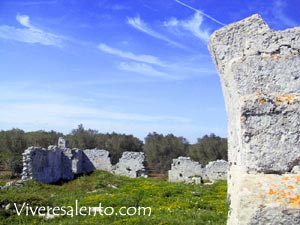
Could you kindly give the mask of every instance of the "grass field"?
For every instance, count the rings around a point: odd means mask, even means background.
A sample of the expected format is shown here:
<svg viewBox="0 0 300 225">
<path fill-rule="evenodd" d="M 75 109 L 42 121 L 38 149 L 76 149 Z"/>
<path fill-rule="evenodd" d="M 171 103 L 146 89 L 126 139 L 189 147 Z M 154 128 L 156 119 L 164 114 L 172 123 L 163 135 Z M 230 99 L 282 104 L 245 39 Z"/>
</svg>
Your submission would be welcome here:
<svg viewBox="0 0 300 225">
<path fill-rule="evenodd" d="M 189 225 L 226 224 L 228 206 L 226 202 L 226 181 L 221 181 L 209 186 L 178 183 L 170 183 L 163 180 L 139 178 L 133 179 L 113 175 L 108 172 L 97 171 L 88 176 L 82 176 L 72 181 L 59 185 L 48 185 L 35 181 L 26 182 L 25 186 L 17 187 L 13 187 L 7 190 L 0 190 L 0 201 L 1 205 L 6 205 L 11 202 L 9 210 L 0 209 L 0 224 L 56 224 L 99 224 L 103 225 L 107 224 L 122 225 Z M 68 211 L 69 215 L 60 216 L 46 220 L 45 217 L 33 216 L 26 216 L 25 210 L 26 203 L 20 217 L 15 210 L 16 205 L 19 211 L 25 201 L 32 208 L 45 206 L 56 207 L 69 206 Z M 92 213 L 91 216 L 75 215 L 76 199 L 78 203 L 78 208 L 83 207 L 96 207 L 101 203 L 102 207 L 113 207 L 114 213 L 109 216 L 97 213 L 95 217 Z M 129 210 L 129 214 L 133 214 L 137 208 L 142 207 L 151 207 L 151 216 L 148 210 L 146 215 L 129 215 L 123 216 L 114 212 L 119 212 L 121 206 Z M 107 214 L 111 214 L 112 208 L 108 208 Z M 71 208 L 74 209 L 72 218 Z M 124 209 L 123 213 L 127 213 Z"/>
</svg>

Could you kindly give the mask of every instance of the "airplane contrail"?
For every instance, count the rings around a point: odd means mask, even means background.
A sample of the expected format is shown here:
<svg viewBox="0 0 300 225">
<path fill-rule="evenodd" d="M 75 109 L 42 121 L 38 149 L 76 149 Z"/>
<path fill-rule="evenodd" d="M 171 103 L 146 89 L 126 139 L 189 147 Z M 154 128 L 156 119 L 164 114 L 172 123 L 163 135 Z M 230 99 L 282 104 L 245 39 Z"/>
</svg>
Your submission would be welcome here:
<svg viewBox="0 0 300 225">
<path fill-rule="evenodd" d="M 203 12 L 202 11 L 197 9 L 182 2 L 178 0 L 173 0 L 176 2 L 181 5 L 186 7 L 192 10 L 200 13 L 204 16 L 217 23 L 223 26 L 227 25 L 209 15 Z"/>
</svg>

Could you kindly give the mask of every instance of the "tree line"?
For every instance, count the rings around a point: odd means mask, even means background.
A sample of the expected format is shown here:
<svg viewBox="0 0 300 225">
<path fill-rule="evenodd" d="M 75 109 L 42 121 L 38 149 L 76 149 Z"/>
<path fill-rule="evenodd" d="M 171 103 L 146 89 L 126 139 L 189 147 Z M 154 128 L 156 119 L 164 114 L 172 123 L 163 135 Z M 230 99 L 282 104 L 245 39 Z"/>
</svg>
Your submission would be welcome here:
<svg viewBox="0 0 300 225">
<path fill-rule="evenodd" d="M 72 130 L 69 134 L 65 135 L 59 132 L 53 131 L 44 131 L 24 132 L 23 130 L 15 128 L 7 131 L 0 131 L 0 170 L 10 170 L 13 175 L 20 174 L 22 170 L 22 154 L 26 148 L 33 146 L 37 146 L 46 148 L 50 145 L 56 145 L 59 137 L 64 137 L 68 142 L 70 148 L 89 149 L 95 148 L 104 149 L 110 152 L 112 163 L 116 164 L 124 151 L 142 151 L 146 153 L 147 157 L 147 166 L 153 171 L 157 173 L 167 173 L 174 158 L 181 156 L 188 156 L 204 165 L 211 161 L 219 159 L 227 160 L 227 139 L 219 137 L 214 134 L 206 135 L 198 139 L 195 144 L 190 144 L 185 137 L 178 137 L 172 134 L 164 135 L 154 132 L 147 135 L 144 142 L 132 135 L 114 133 L 100 133 L 96 130 L 90 129 L 85 129 L 81 123 L 77 128 Z"/>
</svg>

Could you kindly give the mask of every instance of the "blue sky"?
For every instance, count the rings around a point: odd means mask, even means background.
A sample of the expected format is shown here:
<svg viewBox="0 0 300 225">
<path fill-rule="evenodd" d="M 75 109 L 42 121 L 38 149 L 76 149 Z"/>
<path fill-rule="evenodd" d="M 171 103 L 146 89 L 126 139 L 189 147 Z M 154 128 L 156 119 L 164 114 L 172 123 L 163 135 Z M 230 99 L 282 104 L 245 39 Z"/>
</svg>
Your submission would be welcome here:
<svg viewBox="0 0 300 225">
<path fill-rule="evenodd" d="M 185 137 L 192 143 L 205 134 L 214 133 L 223 137 L 227 136 L 227 118 L 219 79 L 207 49 L 207 42 L 210 34 L 224 25 L 237 21 L 256 13 L 260 13 L 272 29 L 284 29 L 300 25 L 299 1 L 285 1 L 281 0 L 269 1 L 253 0 L 249 1 L 185 0 L 180 1 L 176 0 L 68 0 L 1 0 L 0 5 L 0 129 L 4 130 L 18 128 L 28 131 L 39 130 L 54 130 L 67 133 L 81 123 L 87 128 L 96 129 L 100 132 L 113 132 L 132 134 L 142 139 L 150 132 L 154 131 L 165 134 L 171 133 Z"/>
</svg>

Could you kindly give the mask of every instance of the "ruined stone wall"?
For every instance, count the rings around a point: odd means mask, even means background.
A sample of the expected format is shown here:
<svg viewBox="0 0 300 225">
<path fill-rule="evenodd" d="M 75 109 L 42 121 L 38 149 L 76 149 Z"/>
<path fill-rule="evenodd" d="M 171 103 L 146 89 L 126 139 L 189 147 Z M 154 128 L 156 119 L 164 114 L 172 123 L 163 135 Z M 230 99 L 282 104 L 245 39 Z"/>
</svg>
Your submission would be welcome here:
<svg viewBox="0 0 300 225">
<path fill-rule="evenodd" d="M 84 164 L 84 168 L 87 170 L 92 171 L 96 169 L 97 170 L 102 170 L 111 172 L 112 170 L 112 166 L 109 152 L 105 150 L 93 149 L 87 149 L 82 151 L 85 157 Z"/>
<path fill-rule="evenodd" d="M 66 148 L 64 140 L 60 138 L 58 143 L 63 143 L 62 149 L 55 146 L 49 146 L 48 149 L 36 147 L 31 147 L 25 150 L 23 154 L 23 167 L 22 178 L 23 180 L 32 179 L 36 179 L 44 183 L 54 183 L 60 180 L 72 180 L 76 175 L 89 173 L 95 170 L 102 170 L 130 177 L 138 177 L 140 176 L 147 177 L 147 171 L 144 166 L 145 154 L 141 152 L 124 152 L 118 164 L 114 167 L 112 166 L 109 152 L 105 150 L 95 149 L 89 149 L 83 150 Z"/>
<path fill-rule="evenodd" d="M 173 159 L 173 161 L 171 165 L 171 170 L 168 171 L 168 180 L 171 182 L 187 182 L 187 183 L 191 182 L 193 177 L 199 177 L 200 181 L 196 183 L 201 183 L 201 178 L 203 175 L 203 169 L 201 164 L 190 159 L 190 157 L 182 157 L 182 156 L 175 159 Z"/>
<path fill-rule="evenodd" d="M 204 179 L 207 179 L 212 181 L 221 179 L 225 180 L 227 179 L 228 163 L 227 161 L 223 160 L 215 160 L 217 161 L 212 161 L 207 164 L 204 169 L 203 176 Z"/>
<path fill-rule="evenodd" d="M 224 160 L 219 160 L 210 162 L 204 167 L 198 162 L 191 160 L 190 157 L 182 157 L 182 156 L 172 160 L 174 161 L 171 166 L 171 170 L 168 171 L 168 179 L 170 182 L 174 182 L 197 183 L 201 183 L 203 178 L 212 181 L 220 179 L 227 179 L 228 163 Z"/>
<path fill-rule="evenodd" d="M 116 164 L 114 172 L 115 174 L 120 175 L 126 176 L 134 178 L 142 176 L 143 177 L 147 177 L 148 175 L 147 170 L 144 165 L 145 161 L 145 153 L 141 152 L 123 152 L 122 156 L 117 164 Z"/>
<path fill-rule="evenodd" d="M 300 175 L 290 173 L 297 172 L 300 164 L 300 44 L 300 29 L 296 28 L 283 31 L 272 31 L 259 15 L 254 15 L 239 22 L 227 26 L 215 32 L 211 37 L 209 43 L 209 49 L 220 76 L 228 115 L 228 124 L 229 170 L 228 191 L 230 206 L 228 224 L 233 225 L 242 224 L 300 224 Z"/>
<path fill-rule="evenodd" d="M 23 180 L 30 179 L 36 179 L 44 183 L 54 183 L 60 180 L 72 180 L 75 176 L 80 174 L 89 173 L 97 169 L 112 172 L 109 154 L 107 151 L 103 150 L 94 149 L 90 150 L 68 149 L 69 148 L 61 149 L 55 146 L 49 146 L 49 148 L 47 149 L 35 147 L 31 147 L 25 150 L 23 154 L 23 167 L 22 178 Z"/>
</svg>

